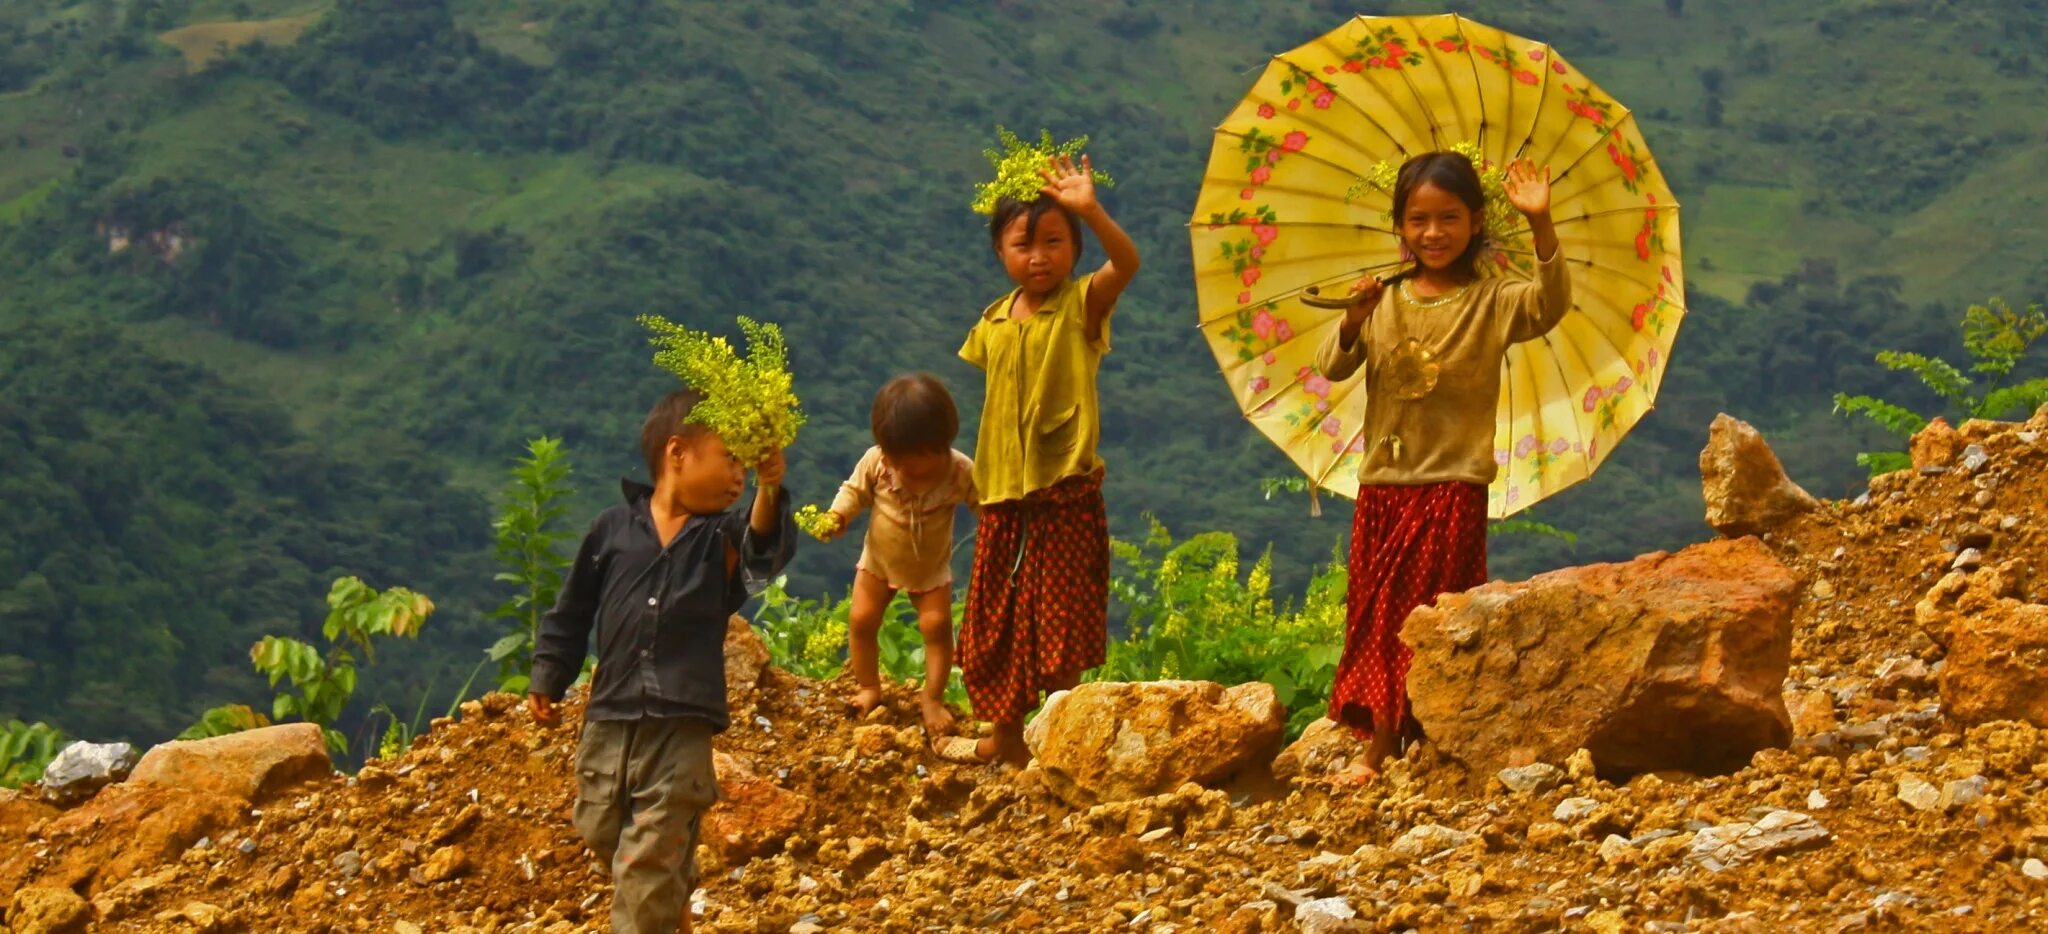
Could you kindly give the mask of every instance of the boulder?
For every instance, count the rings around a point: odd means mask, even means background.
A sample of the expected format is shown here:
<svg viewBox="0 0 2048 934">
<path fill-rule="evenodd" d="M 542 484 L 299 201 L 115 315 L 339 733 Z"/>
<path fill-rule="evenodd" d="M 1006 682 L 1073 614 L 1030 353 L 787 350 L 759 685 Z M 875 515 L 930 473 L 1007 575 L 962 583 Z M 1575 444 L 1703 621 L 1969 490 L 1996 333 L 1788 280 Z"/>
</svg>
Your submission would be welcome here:
<svg viewBox="0 0 2048 934">
<path fill-rule="evenodd" d="M 729 618 L 724 644 L 725 668 L 729 706 L 740 707 L 738 701 L 751 696 L 762 675 L 770 667 L 771 657 L 766 645 L 743 616 L 734 615 Z"/>
<path fill-rule="evenodd" d="M 62 805 L 74 804 L 89 798 L 105 785 L 123 780 L 131 773 L 138 760 L 138 754 L 132 745 L 122 742 L 100 744 L 78 741 L 63 748 L 45 768 L 41 781 L 44 796 L 49 801 Z"/>
<path fill-rule="evenodd" d="M 1709 442 L 1698 457 L 1708 524 L 1726 537 L 1764 534 L 1801 514 L 1819 508 L 1819 502 L 1787 476 L 1775 454 L 1754 427 L 1723 412 L 1712 423 Z"/>
<path fill-rule="evenodd" d="M 1026 742 L 1057 794 L 1078 807 L 1169 792 L 1188 782 L 1214 786 L 1252 767 L 1271 764 L 1285 730 L 1285 712 L 1270 684 L 1255 682 L 1227 688 L 1211 682 L 1168 681 L 1143 683 L 1093 682 L 1054 694 L 1026 731 Z"/>
<path fill-rule="evenodd" d="M 15 934 L 76 934 L 87 930 L 92 919 L 91 905 L 75 892 L 66 888 L 37 886 L 22 889 L 15 893 L 6 916 L 9 925 Z"/>
<path fill-rule="evenodd" d="M 1296 778 L 1317 778 L 1336 774 L 1347 768 L 1352 760 L 1364 753 L 1366 746 L 1353 731 L 1327 718 L 1319 718 L 1311 723 L 1295 741 L 1282 750 L 1272 763 L 1273 776 L 1283 781 Z"/>
<path fill-rule="evenodd" d="M 1644 772 L 1671 770 L 1709 774 L 1738 770 L 1760 749 L 1786 745 L 1792 732 L 1781 689 L 1789 666 L 1792 615 L 1799 598 L 1800 580 L 1753 537 L 1696 544 L 1675 554 L 1653 553 L 1626 563 L 1593 565 L 1551 572 L 1521 583 L 1493 582 L 1417 609 L 1406 621 L 1402 637 L 1414 652 L 1408 686 L 1413 713 L 1432 742 L 1480 782 L 1513 765 L 1563 761 L 1583 747 L 1602 776 L 1617 781 Z"/>
<path fill-rule="evenodd" d="M 2048 604 L 2022 602 L 2024 567 L 2017 561 L 1969 575 L 1951 573 L 1916 608 L 1916 619 L 1925 631 L 1939 632 L 1948 649 L 1938 682 L 1942 710 L 1952 721 L 1965 726 L 2000 720 L 2026 720 L 2037 726 L 2048 726 Z"/>
<path fill-rule="evenodd" d="M 290 723 L 200 740 L 167 742 L 152 748 L 135 768 L 131 782 L 177 787 L 213 794 L 234 796 L 252 802 L 260 801 L 298 783 L 330 776 L 333 771 L 320 727 L 310 723 Z"/>
<path fill-rule="evenodd" d="M 714 762 L 721 798 L 703 817 L 702 843 L 710 847 L 731 866 L 778 851 L 787 839 L 803 827 L 809 816 L 811 806 L 808 798 L 780 787 L 756 774 L 744 762 L 722 752 L 714 752 Z"/>
<path fill-rule="evenodd" d="M 1913 468 L 1917 470 L 1933 467 L 1944 468 L 1954 465 L 1965 444 L 1963 437 L 1943 417 L 1936 417 L 1911 438 L 1910 451 Z"/>
</svg>

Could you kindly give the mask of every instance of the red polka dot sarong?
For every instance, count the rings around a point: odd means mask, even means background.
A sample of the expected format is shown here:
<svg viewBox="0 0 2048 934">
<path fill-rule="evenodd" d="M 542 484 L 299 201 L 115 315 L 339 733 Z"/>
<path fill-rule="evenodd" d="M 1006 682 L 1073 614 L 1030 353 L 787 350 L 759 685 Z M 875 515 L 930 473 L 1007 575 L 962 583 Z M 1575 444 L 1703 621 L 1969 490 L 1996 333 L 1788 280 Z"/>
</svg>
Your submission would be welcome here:
<svg viewBox="0 0 2048 934">
<path fill-rule="evenodd" d="M 1363 731 L 1379 722 L 1413 734 L 1406 692 L 1406 677 L 1413 653 L 1399 639 L 1402 625 L 1413 608 L 1433 602 L 1441 593 L 1464 591 L 1486 582 L 1486 487 L 1473 483 L 1449 482 L 1423 485 L 1362 485 L 1355 510 L 1349 557 L 1346 640 L 1332 692 L 1329 717 Z"/>
<path fill-rule="evenodd" d="M 1044 691 L 1104 662 L 1106 652 L 1109 545 L 1101 472 L 1068 478 L 1020 499 L 984 505 L 979 518 L 974 562 L 960 635 L 959 656 L 964 683 L 976 716 L 998 723 L 1021 723 Z"/>
</svg>

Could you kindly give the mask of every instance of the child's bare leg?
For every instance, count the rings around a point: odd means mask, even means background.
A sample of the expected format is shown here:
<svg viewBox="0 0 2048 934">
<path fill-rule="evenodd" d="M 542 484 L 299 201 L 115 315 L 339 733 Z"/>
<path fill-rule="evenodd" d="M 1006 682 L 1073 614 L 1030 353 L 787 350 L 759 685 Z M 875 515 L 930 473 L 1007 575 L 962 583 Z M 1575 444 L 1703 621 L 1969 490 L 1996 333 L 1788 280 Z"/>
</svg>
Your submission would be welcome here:
<svg viewBox="0 0 2048 934">
<path fill-rule="evenodd" d="M 912 595 L 911 600 L 918 613 L 919 626 L 925 650 L 925 681 L 920 701 L 924 725 L 928 734 L 935 736 L 945 733 L 954 726 L 955 718 L 945 705 L 944 696 L 953 665 L 953 637 L 950 587 L 943 587 Z"/>
<path fill-rule="evenodd" d="M 849 613 L 848 665 L 854 676 L 859 689 L 847 701 L 858 716 L 864 716 L 879 704 L 881 695 L 878 661 L 878 635 L 886 609 L 895 592 L 881 578 L 864 570 L 857 570 Z"/>
</svg>

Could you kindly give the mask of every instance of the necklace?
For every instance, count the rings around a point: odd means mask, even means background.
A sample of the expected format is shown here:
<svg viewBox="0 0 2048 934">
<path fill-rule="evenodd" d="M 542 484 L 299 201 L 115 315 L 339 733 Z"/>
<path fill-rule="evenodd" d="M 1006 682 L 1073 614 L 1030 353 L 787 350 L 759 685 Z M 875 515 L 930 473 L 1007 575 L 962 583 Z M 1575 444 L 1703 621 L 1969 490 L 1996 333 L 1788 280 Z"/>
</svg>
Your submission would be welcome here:
<svg viewBox="0 0 2048 934">
<path fill-rule="evenodd" d="M 1410 306 L 1420 309 L 1427 309 L 1439 307 L 1449 304 L 1459 299 L 1470 286 L 1469 282 L 1429 300 L 1419 299 L 1412 291 L 1412 279 L 1400 283 L 1401 296 Z"/>
</svg>

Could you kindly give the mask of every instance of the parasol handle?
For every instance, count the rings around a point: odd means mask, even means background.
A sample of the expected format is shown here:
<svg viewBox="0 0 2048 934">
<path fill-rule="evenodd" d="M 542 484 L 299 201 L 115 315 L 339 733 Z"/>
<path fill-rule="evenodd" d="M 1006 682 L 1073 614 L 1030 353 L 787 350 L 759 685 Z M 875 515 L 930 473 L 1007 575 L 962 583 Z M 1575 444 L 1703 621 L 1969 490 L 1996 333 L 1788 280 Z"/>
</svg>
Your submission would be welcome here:
<svg viewBox="0 0 2048 934">
<path fill-rule="evenodd" d="M 1337 295 L 1325 295 L 1318 286 L 1309 286 L 1303 290 L 1300 299 L 1302 303 L 1311 307 L 1334 310 L 1348 309 L 1353 303 L 1353 297 L 1348 293 Z M 1419 274 L 1422 268 L 1418 265 L 1396 273 L 1382 280 L 1383 284 L 1390 287 Z"/>
</svg>

